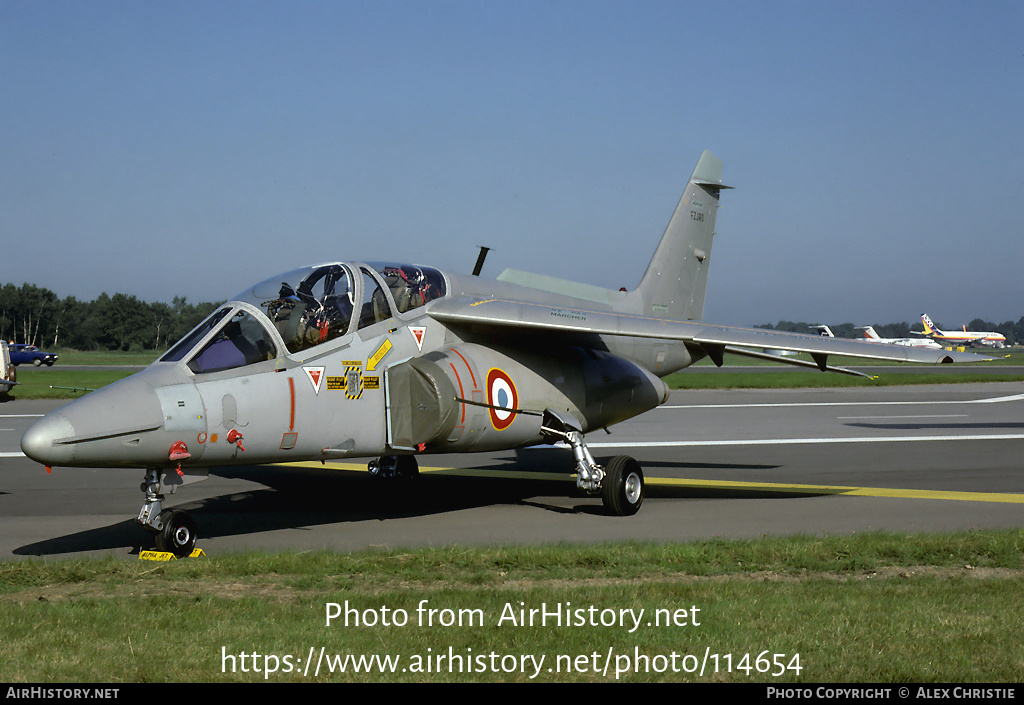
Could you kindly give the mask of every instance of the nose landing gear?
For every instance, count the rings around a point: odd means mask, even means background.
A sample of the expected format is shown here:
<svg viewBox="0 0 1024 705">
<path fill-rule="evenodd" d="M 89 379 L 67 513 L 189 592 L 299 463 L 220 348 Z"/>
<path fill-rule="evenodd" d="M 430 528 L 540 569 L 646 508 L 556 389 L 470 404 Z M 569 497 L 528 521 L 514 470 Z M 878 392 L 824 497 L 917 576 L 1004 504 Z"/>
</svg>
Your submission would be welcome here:
<svg viewBox="0 0 1024 705">
<path fill-rule="evenodd" d="M 154 535 L 154 540 L 158 551 L 173 554 L 177 559 L 192 555 L 195 550 L 198 535 L 196 523 L 188 513 L 180 509 L 163 509 L 164 489 L 173 493 L 179 485 L 206 479 L 207 473 L 205 469 L 191 469 L 185 470 L 179 466 L 174 472 L 166 472 L 160 468 L 151 468 L 146 471 L 146 476 L 140 488 L 145 494 L 146 500 L 136 520 L 139 525 Z"/>
</svg>

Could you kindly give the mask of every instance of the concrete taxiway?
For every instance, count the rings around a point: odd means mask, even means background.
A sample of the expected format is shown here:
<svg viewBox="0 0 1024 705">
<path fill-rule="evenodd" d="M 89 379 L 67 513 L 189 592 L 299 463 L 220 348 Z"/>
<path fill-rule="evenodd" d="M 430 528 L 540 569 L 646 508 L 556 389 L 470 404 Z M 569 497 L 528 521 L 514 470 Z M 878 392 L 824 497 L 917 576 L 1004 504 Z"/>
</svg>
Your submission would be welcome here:
<svg viewBox="0 0 1024 705">
<path fill-rule="evenodd" d="M 675 392 L 667 404 L 629 422 L 587 436 L 598 459 L 626 452 L 641 461 L 647 478 L 647 495 L 638 516 L 604 516 L 599 498 L 579 496 L 571 479 L 572 453 L 557 446 L 477 455 L 420 456 L 421 476 L 415 488 L 370 478 L 362 461 L 213 469 L 209 481 L 185 487 L 164 504 L 189 509 L 199 526 L 199 546 L 209 554 L 251 550 L 351 550 L 375 546 L 472 545 L 630 540 L 662 541 L 807 533 L 831 535 L 880 530 L 917 532 L 1024 526 L 1024 386 L 1016 382 L 869 388 Z M 18 442 L 26 426 L 60 402 L 12 401 L 0 405 L 0 558 L 63 557 L 104 554 L 133 558 L 153 540 L 133 522 L 143 500 L 141 470 L 44 469 L 21 455 Z"/>
</svg>

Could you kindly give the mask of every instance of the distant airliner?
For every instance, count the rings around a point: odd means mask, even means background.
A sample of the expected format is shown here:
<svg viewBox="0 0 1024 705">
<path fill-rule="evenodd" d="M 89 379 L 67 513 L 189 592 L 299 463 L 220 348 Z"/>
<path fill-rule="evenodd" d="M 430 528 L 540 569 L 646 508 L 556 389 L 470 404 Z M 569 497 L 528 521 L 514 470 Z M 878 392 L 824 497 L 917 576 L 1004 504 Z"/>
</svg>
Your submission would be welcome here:
<svg viewBox="0 0 1024 705">
<path fill-rule="evenodd" d="M 922 335 L 940 343 L 957 346 L 989 346 L 1001 348 L 1005 346 L 1005 336 L 996 332 L 968 332 L 965 325 L 962 331 L 944 331 L 937 328 L 926 313 L 921 315 L 925 330 Z"/>
<path fill-rule="evenodd" d="M 879 336 L 872 326 L 867 326 L 862 328 L 865 339 L 871 342 L 903 346 L 936 349 L 943 347 L 940 344 L 929 338 L 883 338 Z"/>
</svg>

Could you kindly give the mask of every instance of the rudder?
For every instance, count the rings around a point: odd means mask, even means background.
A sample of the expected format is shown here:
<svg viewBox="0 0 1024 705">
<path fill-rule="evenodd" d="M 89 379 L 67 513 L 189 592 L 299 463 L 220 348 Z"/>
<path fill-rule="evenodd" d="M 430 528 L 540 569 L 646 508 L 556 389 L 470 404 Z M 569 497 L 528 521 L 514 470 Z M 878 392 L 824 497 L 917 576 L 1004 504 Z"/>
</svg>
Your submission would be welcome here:
<svg viewBox="0 0 1024 705">
<path fill-rule="evenodd" d="M 700 320 L 703 313 L 712 243 L 720 190 L 730 188 L 722 184 L 722 161 L 709 151 L 704 151 L 696 167 L 641 281 L 634 293 L 640 297 L 643 311 L 646 315 L 682 320 Z"/>
</svg>

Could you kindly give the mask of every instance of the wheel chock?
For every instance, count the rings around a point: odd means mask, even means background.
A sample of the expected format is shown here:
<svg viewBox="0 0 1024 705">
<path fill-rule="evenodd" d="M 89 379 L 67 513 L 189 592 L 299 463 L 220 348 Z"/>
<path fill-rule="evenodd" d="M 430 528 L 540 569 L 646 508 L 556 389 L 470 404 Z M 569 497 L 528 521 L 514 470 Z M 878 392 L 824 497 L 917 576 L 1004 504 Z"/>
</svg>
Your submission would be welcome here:
<svg viewBox="0 0 1024 705">
<path fill-rule="evenodd" d="M 139 554 L 139 560 L 145 560 L 162 562 L 178 560 L 174 553 L 151 550 L 142 550 Z M 187 558 L 193 558 L 205 556 L 204 550 L 195 547 Z"/>
</svg>

